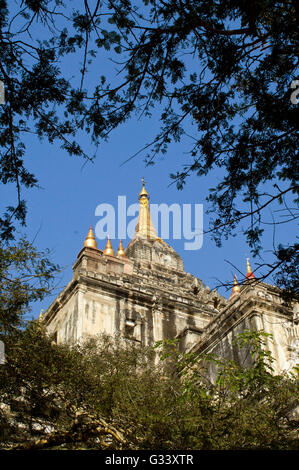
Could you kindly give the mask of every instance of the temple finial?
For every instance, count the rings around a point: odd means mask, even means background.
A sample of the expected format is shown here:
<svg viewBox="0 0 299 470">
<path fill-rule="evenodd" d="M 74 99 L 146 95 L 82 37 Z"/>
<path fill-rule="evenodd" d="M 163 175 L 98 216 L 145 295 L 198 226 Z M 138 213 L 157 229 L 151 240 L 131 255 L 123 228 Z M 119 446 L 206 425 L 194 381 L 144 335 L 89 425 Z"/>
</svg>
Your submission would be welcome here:
<svg viewBox="0 0 299 470">
<path fill-rule="evenodd" d="M 234 275 L 234 281 L 231 296 L 230 294 L 229 300 L 237 294 L 239 294 L 240 290 L 240 288 L 238 284 L 236 275 Z"/>
<path fill-rule="evenodd" d="M 158 240 L 157 233 L 154 226 L 150 216 L 149 199 L 150 197 L 145 187 L 145 181 L 142 177 L 142 182 L 143 186 L 139 194 L 139 200 L 140 204 L 139 213 L 138 224 L 137 222 L 135 237 L 139 237 L 154 240 Z"/>
<path fill-rule="evenodd" d="M 44 319 L 43 313 L 41 310 L 39 317 L 38 318 L 38 322 L 41 323 L 42 323 Z"/>
<path fill-rule="evenodd" d="M 249 258 L 247 258 L 247 270 L 246 279 L 251 279 L 255 278 L 255 277 L 251 269 L 250 262 L 249 263 Z"/>
<path fill-rule="evenodd" d="M 111 244 L 110 237 L 108 237 L 106 246 L 103 252 L 103 255 L 114 256 L 115 256 L 115 253 L 113 248 Z"/>
<path fill-rule="evenodd" d="M 90 226 L 90 228 L 86 238 L 83 246 L 86 247 L 97 249 L 97 244 L 92 228 L 92 226 Z"/>
<path fill-rule="evenodd" d="M 125 257 L 126 255 L 125 256 L 125 252 L 122 242 L 122 241 L 121 239 L 119 245 L 116 256 L 119 257 Z"/>
</svg>

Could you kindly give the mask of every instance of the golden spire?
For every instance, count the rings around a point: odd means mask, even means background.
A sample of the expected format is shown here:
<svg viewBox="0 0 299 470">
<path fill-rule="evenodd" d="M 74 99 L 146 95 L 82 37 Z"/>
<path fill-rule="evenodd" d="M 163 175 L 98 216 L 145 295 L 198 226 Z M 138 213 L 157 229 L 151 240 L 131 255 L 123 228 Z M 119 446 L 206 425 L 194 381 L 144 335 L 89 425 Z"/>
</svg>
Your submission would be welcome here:
<svg viewBox="0 0 299 470">
<path fill-rule="evenodd" d="M 86 238 L 84 242 L 84 247 L 94 248 L 97 249 L 97 244 L 92 228 L 92 226 L 90 226 L 90 228 Z"/>
<path fill-rule="evenodd" d="M 255 277 L 251 269 L 250 262 L 249 263 L 249 258 L 247 258 L 247 270 L 246 279 L 251 279 L 255 278 Z"/>
<path fill-rule="evenodd" d="M 125 256 L 125 252 L 122 242 L 122 241 L 121 239 L 119 245 L 116 256 L 119 257 L 125 257 L 126 255 Z"/>
<path fill-rule="evenodd" d="M 234 275 L 234 284 L 232 290 L 232 292 L 229 298 L 229 300 L 234 296 L 240 292 L 240 288 L 238 284 L 236 275 Z"/>
<path fill-rule="evenodd" d="M 135 236 L 141 236 L 142 238 L 146 238 L 156 240 L 158 237 L 155 228 L 151 219 L 149 205 L 149 195 L 145 187 L 145 182 L 143 177 L 142 180 L 142 188 L 139 194 L 139 203 L 140 201 L 139 216 L 138 223 L 137 223 Z"/>
<path fill-rule="evenodd" d="M 38 318 L 38 322 L 41 323 L 43 322 L 44 318 L 42 311 L 41 310 L 39 317 Z"/>
<path fill-rule="evenodd" d="M 107 243 L 105 249 L 103 253 L 103 255 L 115 256 L 115 253 L 113 248 L 112 247 L 111 242 L 109 237 L 108 236 Z"/>
</svg>

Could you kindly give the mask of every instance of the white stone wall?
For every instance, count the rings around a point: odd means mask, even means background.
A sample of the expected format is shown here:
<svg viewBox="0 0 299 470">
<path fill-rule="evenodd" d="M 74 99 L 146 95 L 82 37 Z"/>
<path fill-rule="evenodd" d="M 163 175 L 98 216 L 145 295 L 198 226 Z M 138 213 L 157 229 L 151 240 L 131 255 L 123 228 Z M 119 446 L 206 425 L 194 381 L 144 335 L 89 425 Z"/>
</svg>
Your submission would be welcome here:
<svg viewBox="0 0 299 470">
<path fill-rule="evenodd" d="M 77 340 L 79 336 L 78 327 L 78 294 L 76 293 L 72 296 L 63 304 L 47 327 L 49 334 L 56 333 L 56 339 L 57 343 L 71 343 Z"/>
</svg>

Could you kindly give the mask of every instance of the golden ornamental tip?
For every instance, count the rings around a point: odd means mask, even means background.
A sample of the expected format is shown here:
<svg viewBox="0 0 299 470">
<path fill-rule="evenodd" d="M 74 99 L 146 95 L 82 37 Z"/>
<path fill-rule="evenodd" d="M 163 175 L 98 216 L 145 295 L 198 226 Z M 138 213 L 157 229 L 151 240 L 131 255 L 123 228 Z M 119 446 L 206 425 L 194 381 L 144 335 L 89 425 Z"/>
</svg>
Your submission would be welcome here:
<svg viewBox="0 0 299 470">
<path fill-rule="evenodd" d="M 119 245 L 116 256 L 119 257 L 125 257 L 126 255 L 125 256 L 125 252 L 122 242 L 122 241 L 121 239 Z"/>
<path fill-rule="evenodd" d="M 229 299 L 230 299 L 237 294 L 239 294 L 240 290 L 240 288 L 238 284 L 236 275 L 234 275 L 234 281 L 233 285 L 232 292 Z"/>
<path fill-rule="evenodd" d="M 86 238 L 83 246 L 86 247 L 97 249 L 97 244 L 92 228 L 92 226 L 90 226 L 90 228 Z"/>
<path fill-rule="evenodd" d="M 250 279 L 255 278 L 255 277 L 251 269 L 250 262 L 249 263 L 249 258 L 247 258 L 247 270 L 246 279 Z"/>
<path fill-rule="evenodd" d="M 42 312 L 41 312 L 38 318 L 38 322 L 41 323 L 42 323 L 44 319 L 43 314 Z"/>
<path fill-rule="evenodd" d="M 145 187 L 146 182 L 145 181 L 143 177 L 142 179 L 142 188 L 139 194 L 139 199 L 144 196 L 148 198 L 149 200 L 149 195 Z"/>
<path fill-rule="evenodd" d="M 110 240 L 110 237 L 108 237 L 107 242 L 105 249 L 103 253 L 103 255 L 114 256 L 115 256 L 115 253 Z"/>
</svg>

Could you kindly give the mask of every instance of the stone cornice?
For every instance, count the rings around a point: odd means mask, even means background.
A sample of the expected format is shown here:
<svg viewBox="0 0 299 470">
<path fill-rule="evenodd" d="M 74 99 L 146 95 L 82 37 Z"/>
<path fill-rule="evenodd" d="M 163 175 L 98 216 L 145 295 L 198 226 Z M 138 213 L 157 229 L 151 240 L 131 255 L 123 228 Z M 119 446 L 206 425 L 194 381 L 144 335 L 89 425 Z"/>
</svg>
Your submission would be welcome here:
<svg viewBox="0 0 299 470">
<path fill-rule="evenodd" d="M 45 312 L 44 317 L 46 324 L 53 320 L 56 314 L 74 293 L 76 288 L 78 290 L 84 286 L 90 291 L 98 292 L 99 288 L 116 296 L 122 298 L 128 298 L 130 292 L 133 297 L 141 302 L 145 302 L 152 307 L 153 303 L 153 297 L 158 296 L 163 302 L 163 310 L 170 310 L 176 305 L 180 307 L 186 315 L 201 313 L 199 314 L 206 316 L 210 319 L 216 315 L 215 309 L 203 302 L 199 296 L 191 295 L 190 291 L 178 285 L 174 285 L 172 281 L 164 282 L 157 282 L 156 276 L 141 276 L 137 274 L 130 275 L 105 274 L 99 272 L 89 271 L 82 269 L 75 269 L 75 274 L 72 280 Z"/>
<path fill-rule="evenodd" d="M 211 349 L 214 345 L 222 339 L 240 323 L 246 318 L 253 316 L 259 316 L 266 313 L 281 318 L 288 318 L 292 317 L 292 311 L 287 307 L 277 302 L 278 303 L 273 302 L 273 298 L 268 299 L 257 294 L 259 291 L 248 285 L 244 287 L 241 291 L 226 308 L 221 311 L 204 329 L 200 342 L 192 348 L 192 351 L 202 352 L 207 349 Z M 277 293 L 277 289 L 272 289 L 273 286 L 264 285 L 258 287 L 263 287 L 265 292 L 269 292 L 269 291 Z"/>
<path fill-rule="evenodd" d="M 48 308 L 44 314 L 43 319 L 46 325 L 50 323 L 54 318 L 57 313 L 66 303 L 79 287 L 78 282 L 78 280 L 73 278 L 67 285 L 54 301 Z"/>
<path fill-rule="evenodd" d="M 132 275 L 127 277 L 132 281 L 127 284 L 125 276 L 111 276 L 100 273 L 88 272 L 89 271 L 83 272 L 81 270 L 78 280 L 79 284 L 85 284 L 89 290 L 94 289 L 94 293 L 98 291 L 99 287 L 106 291 L 119 296 L 119 292 L 121 292 L 121 297 L 127 297 L 128 289 L 136 300 L 138 298 L 143 301 L 147 298 L 152 299 L 154 295 L 163 299 L 164 303 L 164 308 L 174 306 L 174 304 L 179 305 L 185 309 L 199 311 L 204 315 L 208 315 L 210 318 L 216 314 L 215 310 L 200 301 L 200 298 L 191 299 L 189 295 L 184 292 L 175 293 L 169 291 L 170 285 L 166 286 L 145 284 L 137 277 L 136 279 L 132 279 Z M 148 303 L 152 303 L 151 299 Z"/>
</svg>

